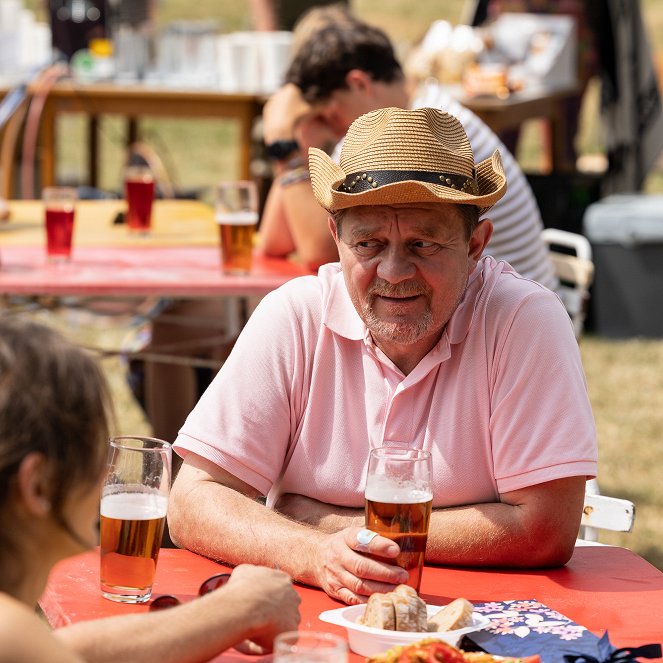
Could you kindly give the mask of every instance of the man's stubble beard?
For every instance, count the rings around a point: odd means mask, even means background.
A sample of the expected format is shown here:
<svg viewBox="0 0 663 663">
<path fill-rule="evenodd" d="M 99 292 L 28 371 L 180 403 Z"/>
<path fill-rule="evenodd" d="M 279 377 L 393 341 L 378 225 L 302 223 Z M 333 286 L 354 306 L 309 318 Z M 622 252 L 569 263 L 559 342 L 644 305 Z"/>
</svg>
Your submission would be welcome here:
<svg viewBox="0 0 663 663">
<path fill-rule="evenodd" d="M 438 326 L 435 323 L 431 306 L 432 294 L 431 289 L 421 284 L 407 282 L 396 286 L 388 284 L 373 284 L 367 294 L 367 298 L 360 303 L 361 317 L 374 339 L 382 339 L 402 345 L 410 345 L 434 334 L 439 336 L 460 303 L 464 295 L 465 288 L 460 292 L 448 317 Z M 410 322 L 386 322 L 376 314 L 373 306 L 377 295 L 390 296 L 406 296 L 423 295 L 427 302 L 427 308 L 414 324 Z"/>
</svg>

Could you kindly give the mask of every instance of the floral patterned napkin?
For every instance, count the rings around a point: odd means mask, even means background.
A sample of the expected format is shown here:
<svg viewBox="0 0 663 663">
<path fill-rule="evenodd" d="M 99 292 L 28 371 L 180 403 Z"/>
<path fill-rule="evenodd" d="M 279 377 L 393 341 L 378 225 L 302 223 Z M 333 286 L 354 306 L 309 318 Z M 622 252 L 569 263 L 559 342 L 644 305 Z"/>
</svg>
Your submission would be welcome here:
<svg viewBox="0 0 663 663">
<path fill-rule="evenodd" d="M 606 660 L 599 648 L 599 638 L 584 627 L 574 622 L 567 617 L 534 599 L 497 602 L 489 602 L 475 605 L 475 611 L 489 618 L 492 622 L 484 629 L 468 635 L 469 639 L 486 651 L 491 654 L 518 657 L 539 654 L 542 663 L 560 663 L 565 655 L 588 655 L 600 661 Z M 607 643 L 610 653 L 616 649 Z"/>
</svg>

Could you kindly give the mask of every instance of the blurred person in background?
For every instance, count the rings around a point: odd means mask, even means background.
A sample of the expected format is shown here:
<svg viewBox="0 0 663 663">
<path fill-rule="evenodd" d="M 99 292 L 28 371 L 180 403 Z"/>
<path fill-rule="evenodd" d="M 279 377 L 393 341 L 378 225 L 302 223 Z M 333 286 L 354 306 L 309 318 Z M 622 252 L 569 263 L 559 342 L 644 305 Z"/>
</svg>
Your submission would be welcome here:
<svg viewBox="0 0 663 663">
<path fill-rule="evenodd" d="M 249 0 L 253 29 L 260 31 L 293 30 L 300 16 L 313 7 L 325 7 L 333 5 L 348 6 L 349 0 L 342 2 L 338 0 Z"/>
<path fill-rule="evenodd" d="M 246 565 L 235 568 L 227 584 L 203 597 L 164 611 L 136 614 L 82 622 L 52 631 L 34 612 L 52 567 L 59 561 L 97 546 L 100 491 L 107 458 L 109 395 L 97 362 L 51 329 L 16 316 L 0 314 L 0 569 L 0 661 L 9 663 L 98 662 L 136 661 L 159 663 L 193 663 L 205 661 L 235 644 L 254 653 L 270 651 L 274 637 L 282 631 L 296 629 L 299 622 L 299 598 L 286 574 L 270 569 Z"/>
<path fill-rule="evenodd" d="M 273 155 L 277 175 L 268 196 L 261 224 L 261 247 L 265 254 L 283 256 L 295 253 L 312 268 L 334 259 L 334 246 L 326 233 L 326 213 L 315 201 L 307 178 L 306 157 L 308 147 L 317 147 L 337 155 L 341 145 L 331 148 L 335 140 L 341 140 L 353 120 L 362 114 L 386 106 L 405 108 L 431 107 L 446 111 L 458 117 L 466 131 L 477 161 L 487 158 L 497 149 L 501 152 L 510 189 L 491 212 L 494 232 L 485 251 L 497 259 L 506 261 L 522 275 L 556 291 L 558 283 L 547 248 L 541 238 L 543 224 L 533 192 L 516 160 L 490 128 L 473 113 L 454 100 L 440 86 L 430 85 L 414 98 L 386 33 L 346 13 L 342 19 L 329 22 L 310 36 L 297 50 L 287 72 L 285 85 L 270 98 L 263 112 L 264 137 L 268 152 Z"/>
</svg>

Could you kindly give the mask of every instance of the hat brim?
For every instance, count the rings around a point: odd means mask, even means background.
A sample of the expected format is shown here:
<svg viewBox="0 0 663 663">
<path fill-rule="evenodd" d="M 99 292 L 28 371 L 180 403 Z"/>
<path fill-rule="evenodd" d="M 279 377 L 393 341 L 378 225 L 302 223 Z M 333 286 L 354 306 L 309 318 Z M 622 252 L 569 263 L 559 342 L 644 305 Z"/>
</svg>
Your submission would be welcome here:
<svg viewBox="0 0 663 663">
<path fill-rule="evenodd" d="M 355 193 L 350 193 L 338 190 L 348 174 L 323 151 L 316 148 L 309 148 L 309 165 L 312 186 L 316 199 L 327 211 L 332 212 L 356 206 L 431 203 L 470 204 L 480 208 L 480 214 L 487 212 L 506 192 L 507 184 L 499 151 L 495 151 L 492 156 L 476 165 L 476 176 L 479 191 L 478 195 L 441 185 L 413 180 L 408 180 L 386 184 L 377 188 Z"/>
</svg>

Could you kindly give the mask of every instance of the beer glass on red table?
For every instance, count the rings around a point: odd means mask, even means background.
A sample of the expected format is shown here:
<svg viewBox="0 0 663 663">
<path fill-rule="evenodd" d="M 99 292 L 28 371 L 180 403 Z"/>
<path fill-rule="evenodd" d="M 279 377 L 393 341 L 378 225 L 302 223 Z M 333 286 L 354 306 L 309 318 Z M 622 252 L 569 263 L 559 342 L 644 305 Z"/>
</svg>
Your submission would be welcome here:
<svg viewBox="0 0 663 663">
<path fill-rule="evenodd" d="M 155 184 L 152 171 L 148 166 L 140 165 L 130 165 L 125 168 L 124 175 L 124 188 L 127 205 L 127 213 L 126 220 L 129 231 L 145 235 L 149 234 L 151 227 L 152 208 L 155 195 Z"/>
<path fill-rule="evenodd" d="M 171 481 L 172 453 L 170 444 L 154 438 L 133 436 L 111 437 L 107 473 L 103 485 L 100 508 L 100 571 L 102 596 L 111 600 L 129 603 L 141 603 L 150 599 L 164 529 Z"/>
<path fill-rule="evenodd" d="M 215 212 L 220 234 L 222 270 L 228 274 L 247 274 L 251 271 L 253 242 L 258 218 L 258 196 L 255 183 L 251 181 L 238 181 L 218 183 L 217 190 Z"/>
<path fill-rule="evenodd" d="M 380 447 L 370 451 L 365 493 L 365 527 L 399 543 L 401 551 L 395 563 L 409 572 L 408 585 L 419 591 L 424 561 L 432 504 L 432 469 L 430 453 L 424 450 L 399 447 Z"/>
<path fill-rule="evenodd" d="M 42 194 L 45 210 L 45 220 L 47 256 L 50 262 L 64 262 L 70 260 L 71 255 L 75 208 L 77 193 L 75 188 L 55 186 L 43 188 Z"/>
</svg>

